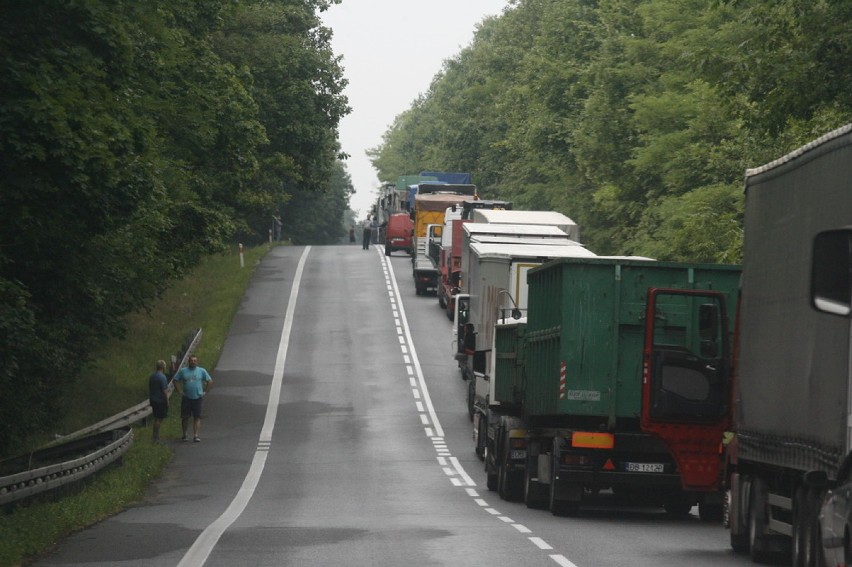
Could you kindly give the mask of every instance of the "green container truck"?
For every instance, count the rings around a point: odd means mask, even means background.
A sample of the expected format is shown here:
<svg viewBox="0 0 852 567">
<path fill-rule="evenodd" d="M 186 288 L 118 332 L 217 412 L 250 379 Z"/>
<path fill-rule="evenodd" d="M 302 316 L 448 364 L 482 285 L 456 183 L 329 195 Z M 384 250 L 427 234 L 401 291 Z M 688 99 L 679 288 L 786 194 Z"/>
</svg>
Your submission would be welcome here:
<svg viewBox="0 0 852 567">
<path fill-rule="evenodd" d="M 529 301 L 527 319 L 497 324 L 494 343 L 494 366 L 484 427 L 487 432 L 486 468 L 489 488 L 507 499 L 522 499 L 531 507 L 548 507 L 556 515 L 575 514 L 583 502 L 601 491 L 612 491 L 616 497 L 665 507 L 672 515 L 687 514 L 697 503 L 702 519 L 721 519 L 723 504 L 720 480 L 722 437 L 730 425 L 731 393 L 731 339 L 740 273 L 739 266 L 674 263 L 610 257 L 558 259 L 528 271 Z"/>
</svg>

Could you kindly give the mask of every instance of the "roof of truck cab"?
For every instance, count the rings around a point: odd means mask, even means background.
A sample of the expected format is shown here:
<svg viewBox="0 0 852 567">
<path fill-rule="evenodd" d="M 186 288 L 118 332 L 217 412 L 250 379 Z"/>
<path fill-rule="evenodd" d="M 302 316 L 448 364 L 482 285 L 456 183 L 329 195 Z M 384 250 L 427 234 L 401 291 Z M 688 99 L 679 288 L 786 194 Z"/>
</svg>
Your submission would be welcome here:
<svg viewBox="0 0 852 567">
<path fill-rule="evenodd" d="M 427 194 L 417 194 L 415 198 L 416 202 L 415 206 L 417 211 L 438 211 L 443 213 L 454 203 L 460 203 L 470 198 L 468 195 L 463 195 L 452 193 L 431 193 Z"/>
<path fill-rule="evenodd" d="M 488 256 L 503 256 L 509 258 L 534 258 L 539 259 L 544 258 L 548 259 L 563 258 L 588 258 L 597 257 L 594 253 L 579 244 L 571 246 L 556 246 L 541 244 L 519 244 L 473 242 L 470 247 L 479 257 Z"/>
<path fill-rule="evenodd" d="M 472 215 L 475 223 L 521 224 L 540 225 L 576 225 L 576 223 L 564 214 L 553 211 L 539 211 L 517 210 L 493 209 L 476 209 Z"/>
<path fill-rule="evenodd" d="M 507 224 L 475 223 L 465 223 L 464 230 L 473 236 L 482 234 L 527 236 L 544 237 L 567 238 L 567 234 L 557 226 L 549 225 L 523 224 Z"/>
<path fill-rule="evenodd" d="M 551 246 L 580 246 L 581 244 L 567 237 L 563 238 L 546 236 L 542 237 L 521 235 L 521 236 L 509 234 L 499 235 L 486 234 L 484 235 L 471 235 L 470 243 L 501 243 L 521 245 L 532 245 L 537 244 Z"/>
</svg>

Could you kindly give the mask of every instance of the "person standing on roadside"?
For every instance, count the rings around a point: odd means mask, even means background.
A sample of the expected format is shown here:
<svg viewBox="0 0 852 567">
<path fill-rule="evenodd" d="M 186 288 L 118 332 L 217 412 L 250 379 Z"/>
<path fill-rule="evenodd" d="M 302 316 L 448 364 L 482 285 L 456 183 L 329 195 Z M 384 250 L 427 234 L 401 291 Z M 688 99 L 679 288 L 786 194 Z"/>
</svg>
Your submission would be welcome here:
<svg viewBox="0 0 852 567">
<path fill-rule="evenodd" d="M 153 422 L 152 429 L 153 432 L 152 439 L 154 443 L 159 442 L 159 433 L 162 420 L 166 418 L 168 414 L 169 402 L 169 389 L 168 380 L 164 373 L 167 364 L 162 360 L 156 361 L 156 370 L 149 377 L 149 402 L 152 409 Z"/>
<path fill-rule="evenodd" d="M 202 400 L 204 395 L 209 391 L 213 383 L 212 378 L 204 368 L 198 366 L 198 356 L 190 355 L 187 366 L 178 371 L 173 380 L 175 387 L 182 395 L 181 403 L 182 435 L 182 441 L 188 441 L 188 428 L 190 417 L 193 421 L 193 442 L 200 442 L 199 431 L 200 433 Z"/>
</svg>

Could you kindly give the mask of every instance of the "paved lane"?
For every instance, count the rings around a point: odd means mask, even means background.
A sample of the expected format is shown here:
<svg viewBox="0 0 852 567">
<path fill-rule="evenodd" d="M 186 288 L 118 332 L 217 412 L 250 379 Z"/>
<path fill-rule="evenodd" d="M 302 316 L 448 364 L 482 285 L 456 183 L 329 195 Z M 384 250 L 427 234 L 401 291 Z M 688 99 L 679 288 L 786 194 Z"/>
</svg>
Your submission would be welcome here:
<svg viewBox="0 0 852 567">
<path fill-rule="evenodd" d="M 359 566 L 510 565 L 591 567 L 601 565 L 727 565 L 748 563 L 728 551 L 725 530 L 695 521 L 671 521 L 658 511 L 594 509 L 580 518 L 555 518 L 547 512 L 504 501 L 486 490 L 482 463 L 474 456 L 464 397 L 466 388 L 449 353 L 449 322 L 433 297 L 416 297 L 411 280 L 409 259 L 400 254 L 387 258 L 374 249 L 363 251 L 360 246 L 311 247 L 274 248 L 258 269 L 233 324 L 214 375 L 216 387 L 206 401 L 202 444 L 175 444 L 176 457 L 143 503 L 69 539 L 38 565 L 174 566 L 179 564 L 216 566 L 345 565 Z M 274 429 L 263 430 L 270 394 L 275 398 L 276 373 L 281 385 Z M 288 302 L 297 290 L 288 342 L 283 340 Z M 297 280 L 299 261 L 304 257 L 304 270 Z M 286 365 L 280 365 L 286 343 Z"/>
</svg>

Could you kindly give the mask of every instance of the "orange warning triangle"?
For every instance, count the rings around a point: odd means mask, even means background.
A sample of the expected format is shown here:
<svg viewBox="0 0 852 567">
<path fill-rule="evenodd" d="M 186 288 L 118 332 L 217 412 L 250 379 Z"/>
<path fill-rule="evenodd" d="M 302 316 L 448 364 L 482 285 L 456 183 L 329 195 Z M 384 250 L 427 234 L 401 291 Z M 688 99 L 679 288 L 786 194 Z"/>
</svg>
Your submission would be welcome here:
<svg viewBox="0 0 852 567">
<path fill-rule="evenodd" d="M 603 467 L 603 470 L 615 470 L 615 466 L 612 461 L 611 459 L 607 459 L 607 460 Z"/>
</svg>

